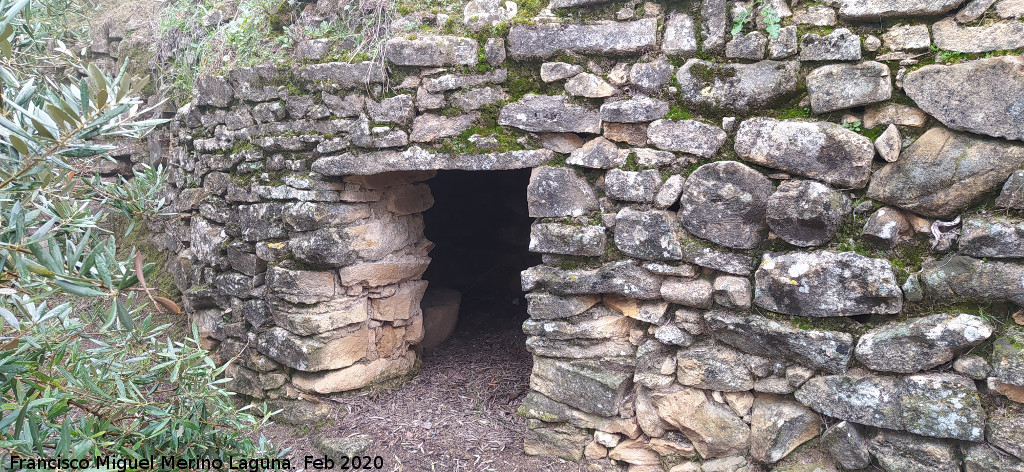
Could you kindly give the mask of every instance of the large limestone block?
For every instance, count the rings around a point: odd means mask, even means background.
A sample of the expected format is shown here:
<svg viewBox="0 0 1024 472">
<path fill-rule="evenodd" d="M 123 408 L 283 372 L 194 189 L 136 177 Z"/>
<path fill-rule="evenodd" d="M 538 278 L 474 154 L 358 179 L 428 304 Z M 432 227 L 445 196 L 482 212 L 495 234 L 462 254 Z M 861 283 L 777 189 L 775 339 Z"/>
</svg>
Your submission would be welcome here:
<svg viewBox="0 0 1024 472">
<path fill-rule="evenodd" d="M 303 263 L 319 267 L 339 267 L 348 265 L 357 261 L 357 255 L 351 246 L 351 242 L 347 233 L 348 228 L 330 227 L 298 234 L 291 239 L 289 246 L 298 261 Z M 380 222 L 372 222 L 373 227 L 380 228 Z"/>
<path fill-rule="evenodd" d="M 948 12 L 963 3 L 966 0 L 839 0 L 839 15 L 845 19 L 854 20 L 877 20 L 883 18 L 917 16 L 934 16 Z"/>
<path fill-rule="evenodd" d="M 641 95 L 627 99 L 603 104 L 600 108 L 601 119 L 606 122 L 623 123 L 634 123 L 647 122 L 659 119 L 668 113 L 669 109 L 669 103 L 642 95 Z"/>
<path fill-rule="evenodd" d="M 498 84 L 503 83 L 507 80 L 508 74 L 507 69 L 502 68 L 479 74 L 466 74 L 452 73 L 427 77 L 422 80 L 423 91 L 432 94 L 463 88 L 469 88 L 485 84 Z M 428 109 L 435 109 L 435 106 L 431 105 Z M 422 102 L 419 106 L 425 106 Z"/>
<path fill-rule="evenodd" d="M 306 336 L 324 333 L 353 324 L 365 322 L 369 317 L 369 299 L 364 296 L 350 297 L 343 294 L 332 299 L 313 304 L 295 304 L 273 299 L 269 300 L 269 304 L 271 315 L 276 325 L 284 328 L 295 334 Z"/>
<path fill-rule="evenodd" d="M 503 170 L 533 168 L 552 159 L 553 153 L 546 149 L 499 152 L 480 154 L 448 154 L 436 153 L 414 145 L 402 151 L 390 150 L 360 153 L 345 152 L 341 154 L 323 156 L 316 159 L 311 166 L 314 171 L 327 176 L 371 175 L 384 173 L 404 171 L 459 170 Z"/>
<path fill-rule="evenodd" d="M 662 43 L 662 51 L 667 55 L 687 57 L 691 56 L 697 52 L 697 45 L 696 31 L 692 17 L 684 13 L 673 11 L 669 16 L 666 22 L 665 31 Z"/>
<path fill-rule="evenodd" d="M 683 255 L 680 243 L 680 228 L 674 213 L 660 210 L 639 211 L 626 207 L 617 213 L 614 239 L 616 247 L 627 255 L 648 260 L 679 261 Z"/>
<path fill-rule="evenodd" d="M 294 73 L 295 77 L 303 82 L 309 82 L 320 85 L 320 88 L 327 90 L 349 89 L 359 86 L 365 86 L 372 83 L 382 83 L 385 76 L 381 63 L 373 61 L 365 61 L 358 63 L 335 62 L 311 64 L 301 67 Z"/>
<path fill-rule="evenodd" d="M 642 432 L 637 423 L 618 417 L 606 417 L 582 411 L 565 404 L 553 400 L 535 391 L 530 391 L 523 400 L 517 412 L 521 416 L 528 419 L 541 420 L 550 423 L 567 423 L 576 427 L 595 430 L 611 434 L 619 434 L 632 439 L 638 438 Z"/>
<path fill-rule="evenodd" d="M 616 89 L 599 76 L 589 73 L 584 72 L 577 75 L 567 81 L 564 86 L 567 93 L 573 96 L 578 96 L 588 98 L 604 98 L 612 96 L 615 93 Z"/>
<path fill-rule="evenodd" d="M 927 115 L 919 109 L 911 106 L 892 103 L 886 103 L 869 107 L 865 112 L 863 118 L 863 127 L 867 129 L 872 129 L 878 126 L 886 126 L 890 125 L 907 126 L 917 128 L 924 127 L 927 121 Z"/>
<path fill-rule="evenodd" d="M 637 172 L 618 169 L 613 169 L 606 174 L 605 181 L 605 189 L 609 197 L 617 200 L 644 203 L 653 201 L 657 191 L 662 183 L 661 173 L 656 170 L 650 169 Z"/>
<path fill-rule="evenodd" d="M 1024 303 L 1024 284 L 1020 283 L 1024 275 L 1024 265 L 1002 262 L 989 262 L 962 256 L 953 256 L 942 260 L 923 263 L 920 279 L 926 296 L 938 300 L 949 300 L 959 298 L 981 301 L 1012 301 L 1016 303 Z"/>
<path fill-rule="evenodd" d="M 546 336 L 529 336 L 526 340 L 526 346 L 528 351 L 535 356 L 542 357 L 583 360 L 605 358 L 605 359 L 616 358 L 628 359 L 636 355 L 637 347 L 629 342 L 628 338 L 588 339 L 557 339 Z"/>
<path fill-rule="evenodd" d="M 419 311 L 422 299 L 429 282 L 422 280 L 411 280 L 395 285 L 393 294 L 387 297 L 371 299 L 371 308 L 370 315 L 371 319 L 382 321 L 392 321 L 405 320 L 411 318 Z"/>
<path fill-rule="evenodd" d="M 849 197 L 818 182 L 807 180 L 789 180 L 781 183 L 769 199 L 766 212 L 766 221 L 772 232 L 791 244 L 804 247 L 822 245 L 832 239 L 852 207 Z"/>
<path fill-rule="evenodd" d="M 742 122 L 736 136 L 735 150 L 738 156 L 746 161 L 812 178 L 835 186 L 855 188 L 862 188 L 867 184 L 871 174 L 871 163 L 875 154 L 873 145 L 870 139 L 836 124 L 824 122 L 782 121 L 765 117 L 755 117 Z"/>
<path fill-rule="evenodd" d="M 632 380 L 638 384 L 638 388 L 643 387 L 655 389 L 666 387 L 672 384 L 676 378 L 676 368 L 675 347 L 663 343 L 657 339 L 657 330 L 664 327 L 656 328 L 655 339 L 648 339 L 638 346 L 636 354 L 636 369 Z"/>
<path fill-rule="evenodd" d="M 369 340 L 369 331 L 364 327 L 347 334 L 330 333 L 308 337 L 298 336 L 279 326 L 257 335 L 256 349 L 274 360 L 294 369 L 306 372 L 313 372 L 343 368 L 352 365 L 365 357 Z"/>
<path fill-rule="evenodd" d="M 958 472 L 960 469 L 955 447 L 947 442 L 934 440 L 898 431 L 878 430 L 869 441 L 871 453 L 886 472 Z"/>
<path fill-rule="evenodd" d="M 768 463 L 778 462 L 800 445 L 814 438 L 819 434 L 821 426 L 821 418 L 810 409 L 793 400 L 783 397 L 765 394 L 757 394 L 754 399 L 751 417 L 751 437 L 750 456 L 761 462 Z"/>
<path fill-rule="evenodd" d="M 543 265 L 532 267 L 522 272 L 522 286 L 524 291 L 531 291 L 539 288 L 543 288 L 560 295 L 582 295 L 611 293 L 646 300 L 661 298 L 660 290 L 663 277 L 652 274 L 633 261 L 619 261 L 605 264 L 596 269 L 577 269 L 565 270 Z"/>
<path fill-rule="evenodd" d="M 692 307 L 701 308 L 710 308 L 713 301 L 713 287 L 712 282 L 702 279 L 671 277 L 667 277 L 661 287 L 661 295 L 663 299 L 671 303 Z"/>
<path fill-rule="evenodd" d="M 673 427 L 658 416 L 658 412 L 654 405 L 650 390 L 638 384 L 636 392 L 636 399 L 635 406 L 637 423 L 645 434 L 652 438 L 659 438 L 666 435 Z"/>
<path fill-rule="evenodd" d="M 1016 210 L 1024 209 L 1024 171 L 1020 170 L 1013 172 L 1003 186 L 999 195 L 995 203 L 996 206 L 1001 208 L 1018 209 Z"/>
<path fill-rule="evenodd" d="M 683 260 L 690 263 L 731 274 L 746 276 L 750 275 L 754 261 L 751 257 L 744 254 L 729 251 L 706 243 L 688 235 L 683 242 Z"/>
<path fill-rule="evenodd" d="M 593 308 L 582 314 L 568 319 L 546 320 L 526 320 L 523 325 L 523 331 L 529 336 L 543 336 L 553 339 L 563 339 L 567 340 L 580 339 L 612 339 L 627 340 L 631 329 L 635 328 L 637 324 L 636 320 L 623 316 L 616 311 L 604 306 Z"/>
<path fill-rule="evenodd" d="M 652 143 L 660 149 L 687 153 L 706 158 L 713 156 L 724 143 L 727 138 L 727 134 L 717 127 L 693 120 L 658 120 L 650 123 L 647 133 Z"/>
<path fill-rule="evenodd" d="M 891 377 L 860 373 L 846 374 L 812 378 L 803 384 L 795 395 L 798 401 L 820 413 L 847 421 L 890 429 L 910 432 L 924 436 L 979 441 L 984 435 L 986 415 L 981 403 L 981 399 L 973 381 L 954 374 L 923 374 L 904 377 Z"/>
<path fill-rule="evenodd" d="M 498 124 L 504 126 L 510 126 L 533 132 L 560 132 L 600 134 L 601 120 L 599 112 L 584 107 L 568 104 L 565 96 L 552 96 L 528 94 L 518 101 L 503 106 L 499 113 Z"/>
<path fill-rule="evenodd" d="M 587 25 L 573 24 L 518 24 L 512 27 L 507 39 L 511 57 L 517 60 L 546 58 L 565 52 L 604 55 L 619 55 L 634 54 L 655 48 L 657 41 L 657 18 L 645 18 L 637 21 Z"/>
<path fill-rule="evenodd" d="M 312 304 L 333 299 L 338 292 L 335 274 L 331 271 L 313 271 L 293 270 L 275 266 L 268 268 L 266 275 L 267 293 L 268 297 L 282 299 L 290 303 L 301 304 Z"/>
<path fill-rule="evenodd" d="M 994 51 L 1017 49 L 1024 46 L 1024 24 L 1018 21 L 1012 20 L 991 23 L 981 26 L 960 26 L 951 18 L 946 18 L 934 24 L 932 28 L 937 48 L 944 50 L 971 53 L 982 53 Z"/>
<path fill-rule="evenodd" d="M 527 311 L 531 318 L 537 320 L 556 319 L 573 317 L 586 311 L 601 301 L 601 297 L 593 295 L 565 297 L 551 294 L 534 292 L 526 295 L 527 303 Z"/>
<path fill-rule="evenodd" d="M 657 392 L 652 395 L 652 401 L 660 417 L 666 422 L 681 431 L 692 442 L 695 449 L 705 458 L 712 458 L 746 454 L 749 445 L 750 427 L 727 405 L 709 400 L 703 390 L 679 386 L 674 392 Z"/>
<path fill-rule="evenodd" d="M 899 379 L 894 377 L 849 374 L 810 378 L 795 394 L 797 400 L 818 412 L 826 415 L 855 423 L 894 429 L 903 429 L 902 413 L 900 409 L 901 387 Z"/>
<path fill-rule="evenodd" d="M 583 458 L 584 447 L 593 439 L 593 434 L 588 434 L 586 430 L 562 423 L 548 424 L 533 419 L 528 425 L 524 439 L 524 453 L 530 455 L 556 457 L 570 461 L 577 462 Z"/>
<path fill-rule="evenodd" d="M 333 203 L 311 202 L 287 203 L 283 209 L 282 218 L 285 224 L 290 228 L 297 231 L 308 231 L 333 226 L 346 225 L 370 216 L 369 206 L 363 203 Z"/>
<path fill-rule="evenodd" d="M 909 210 L 927 217 L 946 218 L 951 217 L 966 208 L 976 199 L 1003 183 L 1012 172 L 1024 162 L 1024 145 L 1001 140 L 988 139 L 940 128 L 932 128 L 904 151 L 898 161 L 887 165 L 873 175 L 868 191 L 869 197 Z"/>
<path fill-rule="evenodd" d="M 681 385 L 711 390 L 729 392 L 738 392 L 751 390 L 754 385 L 753 375 L 745 363 L 743 354 L 726 346 L 718 345 L 711 343 L 704 343 L 684 349 L 678 351 L 676 360 L 678 381 Z"/>
<path fill-rule="evenodd" d="M 624 462 L 633 466 L 641 466 L 654 467 L 660 471 L 661 457 L 653 450 L 647 441 L 637 440 L 624 440 L 609 451 L 608 457 L 613 460 Z"/>
<path fill-rule="evenodd" d="M 422 298 L 421 305 L 422 311 L 424 336 L 420 344 L 424 348 L 428 349 L 438 346 L 448 339 L 454 332 L 458 318 L 461 302 L 461 293 L 454 289 L 440 288 L 428 288 Z"/>
<path fill-rule="evenodd" d="M 772 192 L 772 184 L 766 177 L 746 165 L 733 161 L 722 161 L 703 165 L 693 172 L 684 183 L 680 203 L 679 217 L 684 227 L 695 236 L 732 248 L 751 249 L 759 244 L 766 231 L 765 213 L 768 199 Z"/>
<path fill-rule="evenodd" d="M 994 343 L 992 360 L 995 377 L 1002 383 L 1013 386 L 1024 387 L 1024 348 L 1022 344 L 1024 340 L 1024 331 L 1016 329 L 1008 332 L 1005 336 L 1001 337 Z"/>
<path fill-rule="evenodd" d="M 421 36 L 414 39 L 409 39 L 405 37 L 396 37 L 388 40 L 385 46 L 385 56 L 391 63 L 401 66 L 439 67 L 441 66 L 456 65 L 475 66 L 477 62 L 479 46 L 475 39 L 452 36 Z"/>
<path fill-rule="evenodd" d="M 984 215 L 972 215 L 964 219 L 958 253 L 974 257 L 987 258 L 1024 258 L 1024 219 L 1019 218 Z"/>
<path fill-rule="evenodd" d="M 726 43 L 726 35 L 729 22 L 729 14 L 728 10 L 729 4 L 724 0 L 701 0 L 701 27 L 702 51 L 709 53 L 721 53 Z"/>
<path fill-rule="evenodd" d="M 879 314 L 897 314 L 902 309 L 903 297 L 891 265 L 887 260 L 870 258 L 850 252 L 839 253 L 822 251 L 813 253 L 766 254 L 755 274 L 755 286 L 754 303 L 766 309 L 796 316 L 826 317 L 831 316 L 851 316 L 870 313 Z"/>
<path fill-rule="evenodd" d="M 527 200 L 529 216 L 534 217 L 556 217 L 579 216 L 599 209 L 596 194 L 586 181 L 569 168 L 539 167 L 532 171 L 527 190 Z"/>
<path fill-rule="evenodd" d="M 227 107 L 234 97 L 234 92 L 231 86 L 225 78 L 211 74 L 199 77 L 196 82 L 196 105 L 200 106 Z"/>
<path fill-rule="evenodd" d="M 530 251 L 539 253 L 558 254 L 584 256 L 600 256 L 604 254 L 606 242 L 605 227 L 595 225 L 572 225 L 557 223 L 534 223 L 531 227 L 531 232 L 529 246 Z"/>
<path fill-rule="evenodd" d="M 571 165 L 592 168 L 612 168 L 622 166 L 626 161 L 626 157 L 613 142 L 603 137 L 598 137 L 587 142 L 581 146 L 571 151 L 571 155 L 566 162 Z"/>
<path fill-rule="evenodd" d="M 383 190 L 389 187 L 401 186 L 428 180 L 436 176 L 437 171 L 397 171 L 368 175 L 353 175 L 345 177 L 343 181 L 347 183 L 356 183 L 359 187 L 370 190 Z"/>
<path fill-rule="evenodd" d="M 1003 56 L 962 62 L 952 65 L 929 65 L 908 74 L 904 81 L 904 90 L 922 109 L 952 129 L 1017 140 L 1024 140 L 1024 114 L 1020 111 L 1024 104 L 1024 59 L 1018 56 Z M 1024 39 L 1024 31 L 1019 36 Z"/>
<path fill-rule="evenodd" d="M 844 64 L 825 65 L 814 70 L 807 75 L 807 86 L 813 112 L 818 114 L 890 100 L 892 93 L 892 83 L 888 66 L 880 62 L 868 61 L 856 65 Z"/>
<path fill-rule="evenodd" d="M 867 468 L 871 462 L 871 457 L 868 442 L 858 426 L 845 420 L 828 427 L 821 437 L 821 441 L 830 453 L 842 467 L 852 470 Z"/>
<path fill-rule="evenodd" d="M 535 356 L 533 369 L 530 380 L 530 388 L 552 399 L 583 411 L 607 417 L 617 415 L 620 404 L 632 385 L 632 374 L 618 371 L 608 364 L 595 361 L 583 360 L 570 362 Z"/>
<path fill-rule="evenodd" d="M 420 277 L 426 270 L 430 261 L 429 257 L 410 254 L 399 254 L 397 255 L 389 255 L 380 260 L 371 262 L 362 262 L 343 267 L 338 271 L 341 284 L 344 286 L 363 285 L 374 287 L 389 285 Z"/>
<path fill-rule="evenodd" d="M 475 32 L 479 31 L 485 28 L 491 28 L 500 26 L 505 24 L 516 16 L 518 12 L 518 7 L 516 2 L 496 0 L 473 0 L 467 3 L 463 11 L 463 20 L 469 30 Z"/>
<path fill-rule="evenodd" d="M 441 115 L 431 114 L 423 114 L 416 117 L 413 124 L 409 139 L 414 142 L 430 143 L 445 138 L 457 136 L 475 124 L 479 119 L 479 113 L 471 113 L 449 117 Z"/>
<path fill-rule="evenodd" d="M 719 64 L 691 58 L 679 70 L 676 77 L 679 84 L 680 100 L 689 107 L 696 109 L 708 108 L 729 112 L 746 113 L 755 109 L 769 107 L 780 103 L 787 98 L 796 93 L 798 84 L 799 61 L 762 61 L 751 64 Z"/>
<path fill-rule="evenodd" d="M 972 380 L 953 374 L 920 374 L 903 378 L 901 409 L 905 428 L 909 432 L 931 437 L 952 438 L 970 441 L 981 441 L 984 437 L 986 415 L 982 406 L 981 399 Z"/>
<path fill-rule="evenodd" d="M 379 359 L 363 364 L 357 364 L 341 369 L 322 372 L 298 372 L 293 375 L 292 382 L 300 390 L 323 394 L 327 394 L 359 389 L 370 385 L 403 375 L 411 371 L 415 363 L 416 356 L 413 351 L 406 351 L 404 355 L 395 359 Z"/>
<path fill-rule="evenodd" d="M 966 452 L 964 459 L 965 472 L 1024 472 L 1024 461 L 1008 454 L 997 452 L 997 449 L 987 444 L 980 443 L 970 445 L 965 448 Z"/>
<path fill-rule="evenodd" d="M 862 56 L 860 36 L 845 28 L 838 28 L 825 35 L 820 35 L 816 33 L 809 33 L 802 36 L 800 42 L 800 61 L 835 61 L 839 60 L 846 61 L 860 60 Z"/>
<path fill-rule="evenodd" d="M 871 330 L 859 338 L 856 350 L 856 358 L 866 366 L 877 371 L 904 373 L 913 373 L 928 369 L 952 360 L 955 355 L 964 350 L 988 339 L 993 334 L 993 327 L 981 317 L 965 314 L 937 314 L 899 322 L 887 324 Z"/>
<path fill-rule="evenodd" d="M 850 361 L 853 348 L 853 337 L 848 333 L 814 330 L 805 330 L 755 314 L 743 315 L 723 310 L 713 310 L 705 313 L 704 318 L 714 337 L 719 340 L 749 354 L 774 359 L 790 359 L 812 369 L 835 373 L 845 372 Z"/>
<path fill-rule="evenodd" d="M 255 241 L 269 239 L 280 238 L 285 235 L 285 228 L 281 220 L 283 209 L 283 205 L 279 203 L 259 203 L 250 205 L 239 205 L 229 218 L 232 223 L 236 224 L 240 231 L 242 238 L 246 241 Z"/>
</svg>

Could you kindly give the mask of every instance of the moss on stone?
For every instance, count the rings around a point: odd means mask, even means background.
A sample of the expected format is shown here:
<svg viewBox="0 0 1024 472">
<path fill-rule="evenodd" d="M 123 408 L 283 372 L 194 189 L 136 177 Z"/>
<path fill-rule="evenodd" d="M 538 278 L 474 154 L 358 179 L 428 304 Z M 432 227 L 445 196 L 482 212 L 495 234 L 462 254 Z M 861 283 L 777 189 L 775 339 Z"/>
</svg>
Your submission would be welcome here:
<svg viewBox="0 0 1024 472">
<path fill-rule="evenodd" d="M 693 115 L 687 107 L 681 105 L 676 103 L 672 105 L 669 111 L 665 117 L 666 119 L 677 120 L 682 120 L 691 119 Z"/>
<path fill-rule="evenodd" d="M 774 113 L 775 118 L 783 120 L 789 119 L 812 118 L 812 113 L 810 107 L 802 107 L 798 105 L 776 109 Z"/>
</svg>

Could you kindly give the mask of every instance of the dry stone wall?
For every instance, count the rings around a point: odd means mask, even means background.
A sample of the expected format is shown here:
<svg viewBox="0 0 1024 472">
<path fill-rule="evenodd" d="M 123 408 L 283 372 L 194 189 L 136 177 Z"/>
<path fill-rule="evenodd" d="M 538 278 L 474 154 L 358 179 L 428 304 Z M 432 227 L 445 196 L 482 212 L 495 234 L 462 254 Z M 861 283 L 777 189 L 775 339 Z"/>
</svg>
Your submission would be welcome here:
<svg viewBox="0 0 1024 472">
<path fill-rule="evenodd" d="M 523 326 L 535 365 L 520 413 L 529 419 L 526 452 L 586 462 L 590 470 L 668 471 L 853 470 L 876 466 L 889 471 L 1024 470 L 1024 272 L 1024 133 L 1024 23 L 1015 0 L 870 0 L 630 3 L 562 0 L 527 18 L 510 2 L 473 0 L 466 8 L 465 34 L 403 34 L 388 41 L 384 64 L 320 62 L 308 53 L 292 66 L 255 66 L 198 81 L 196 100 L 179 111 L 171 180 L 182 217 L 166 239 L 187 310 L 206 340 L 230 366 L 231 388 L 250 398 L 289 408 L 281 419 L 302 422 L 318 412 L 313 395 L 348 391 L 414 372 L 423 326 L 421 305 L 431 245 L 423 236 L 422 212 L 432 205 L 429 180 L 437 170 L 533 169 L 527 193 L 533 224 L 530 246 L 545 262 L 521 273 L 530 318 Z M 311 41 L 297 50 L 322 51 L 330 44 Z"/>
</svg>

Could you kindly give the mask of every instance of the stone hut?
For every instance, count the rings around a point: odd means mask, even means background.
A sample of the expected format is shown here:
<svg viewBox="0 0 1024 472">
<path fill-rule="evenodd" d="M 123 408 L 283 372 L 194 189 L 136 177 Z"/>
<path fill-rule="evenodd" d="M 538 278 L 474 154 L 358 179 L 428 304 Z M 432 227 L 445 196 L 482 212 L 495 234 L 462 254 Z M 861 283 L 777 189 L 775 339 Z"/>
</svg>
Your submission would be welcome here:
<svg viewBox="0 0 1024 472">
<path fill-rule="evenodd" d="M 465 34 L 406 34 L 389 39 L 383 61 L 339 63 L 306 53 L 292 67 L 258 66 L 200 79 L 194 101 L 178 112 L 171 180 L 177 209 L 185 214 L 165 237 L 186 310 L 208 344 L 230 365 L 231 388 L 249 398 L 287 408 L 300 417 L 316 411 L 301 399 L 360 388 L 414 371 L 424 331 L 425 271 L 442 260 L 425 213 L 444 202 L 482 202 L 466 220 L 488 227 L 509 221 L 516 245 L 497 266 L 522 285 L 529 318 L 523 325 L 533 362 L 530 391 L 519 412 L 529 419 L 526 452 L 597 464 L 595 471 L 769 471 L 807 441 L 828 452 L 818 469 L 789 466 L 774 470 L 854 470 L 876 465 L 888 471 L 1024 470 L 1024 299 L 1024 25 L 1019 0 L 688 1 L 622 5 L 598 0 L 555 0 L 536 17 L 522 18 L 496 2 L 473 0 L 467 9 Z M 449 192 L 479 181 L 472 192 Z"/>
</svg>

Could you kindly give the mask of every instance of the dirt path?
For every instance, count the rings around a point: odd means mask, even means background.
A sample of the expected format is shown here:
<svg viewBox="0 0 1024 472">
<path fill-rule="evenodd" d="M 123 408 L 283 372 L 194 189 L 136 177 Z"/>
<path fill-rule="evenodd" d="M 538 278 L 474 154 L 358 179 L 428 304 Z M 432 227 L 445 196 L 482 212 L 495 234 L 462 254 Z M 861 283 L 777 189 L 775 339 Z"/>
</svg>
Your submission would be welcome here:
<svg viewBox="0 0 1024 472">
<path fill-rule="evenodd" d="M 363 392 L 353 395 L 332 397 L 339 408 L 333 419 L 317 431 L 307 432 L 283 426 L 273 426 L 265 432 L 276 444 L 292 448 L 293 466 L 301 467 L 304 454 L 318 456 L 311 439 L 318 433 L 338 438 L 362 433 L 373 438 L 373 445 L 365 454 L 383 456 L 386 471 L 432 471 L 565 472 L 583 470 L 576 464 L 555 459 L 526 456 L 523 452 L 523 435 L 526 420 L 515 414 L 527 391 L 532 360 L 525 348 L 525 337 L 519 324 L 523 319 L 514 314 L 504 318 L 501 327 L 460 326 L 453 338 L 438 348 L 424 353 L 422 373 L 396 390 Z"/>
</svg>

